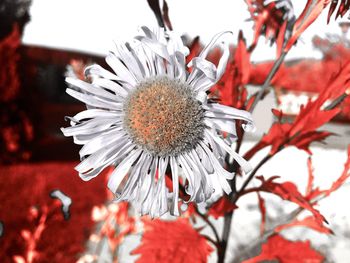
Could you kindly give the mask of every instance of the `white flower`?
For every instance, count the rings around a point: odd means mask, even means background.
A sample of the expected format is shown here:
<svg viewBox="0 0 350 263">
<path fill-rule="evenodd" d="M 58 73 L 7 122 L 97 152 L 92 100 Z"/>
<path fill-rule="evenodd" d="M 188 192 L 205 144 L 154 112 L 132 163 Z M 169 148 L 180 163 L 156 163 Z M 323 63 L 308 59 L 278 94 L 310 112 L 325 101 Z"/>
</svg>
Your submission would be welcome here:
<svg viewBox="0 0 350 263">
<path fill-rule="evenodd" d="M 61 129 L 65 136 L 73 136 L 75 144 L 84 145 L 79 152 L 82 162 L 75 168 L 83 180 L 89 180 L 95 177 L 105 168 L 112 165 L 116 167 L 109 179 L 108 187 L 116 196 L 116 200 L 126 200 L 134 203 L 141 214 L 149 214 L 153 217 L 162 215 L 168 211 L 175 215 L 179 214 L 178 204 L 179 196 L 179 176 L 183 176 L 183 182 L 190 201 L 201 203 L 209 199 L 215 190 L 213 186 L 218 184 L 228 194 L 231 190 L 227 180 L 234 176 L 223 168 L 223 159 L 227 152 L 237 161 L 245 172 L 250 172 L 250 165 L 231 148 L 227 141 L 236 138 L 235 119 L 244 120 L 244 130 L 253 128 L 251 113 L 207 101 L 207 92 L 223 75 L 229 56 L 228 44 L 223 43 L 224 50 L 217 67 L 206 59 L 208 52 L 227 32 L 216 35 L 198 57 L 193 58 L 190 64 L 192 68 L 191 74 L 187 70 L 185 59 L 189 53 L 181 39 L 172 32 L 166 32 L 158 28 L 155 33 L 142 26 L 142 35 L 135 37 L 131 43 L 117 43 L 115 49 L 107 56 L 106 61 L 114 72 L 110 72 L 98 65 L 93 65 L 85 69 L 86 76 L 94 76 L 92 84 L 77 79 L 67 78 L 68 83 L 79 88 L 79 91 L 68 88 L 67 93 L 86 104 L 88 109 L 70 118 L 71 127 Z M 172 178 L 172 192 L 167 188 L 165 182 L 166 170 L 170 168 Z M 228 133 L 228 140 L 221 135 L 221 131 Z"/>
</svg>

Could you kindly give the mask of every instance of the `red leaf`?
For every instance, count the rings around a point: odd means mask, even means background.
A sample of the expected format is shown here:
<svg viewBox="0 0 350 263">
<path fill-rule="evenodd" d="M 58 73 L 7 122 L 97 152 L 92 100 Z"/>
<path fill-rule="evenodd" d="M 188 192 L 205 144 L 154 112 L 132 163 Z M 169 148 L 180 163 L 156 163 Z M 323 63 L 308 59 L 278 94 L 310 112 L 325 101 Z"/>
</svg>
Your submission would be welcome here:
<svg viewBox="0 0 350 263">
<path fill-rule="evenodd" d="M 238 77 L 240 81 L 238 82 L 242 85 L 248 84 L 249 80 L 251 64 L 250 61 L 250 54 L 247 49 L 245 40 L 243 36 L 243 32 L 241 31 L 240 30 L 238 39 L 238 43 L 234 56 L 234 63 L 236 66 L 236 73 L 237 71 L 236 77 Z"/>
<path fill-rule="evenodd" d="M 314 179 L 313 168 L 312 161 L 311 157 L 309 157 L 307 162 L 308 172 L 308 182 L 307 184 L 305 196 L 309 196 L 311 193 L 313 189 L 313 183 Z"/>
<path fill-rule="evenodd" d="M 190 48 L 190 52 L 189 54 L 186 58 L 186 64 L 188 64 L 194 57 L 198 56 L 202 47 L 200 43 L 200 40 L 198 36 L 194 38 L 191 44 L 189 50 Z"/>
<path fill-rule="evenodd" d="M 229 201 L 227 197 L 225 196 L 223 196 L 211 206 L 208 212 L 208 215 L 210 215 L 217 219 L 220 217 L 226 216 L 224 215 L 231 212 L 235 209 L 238 208 L 236 205 Z"/>
<path fill-rule="evenodd" d="M 274 116 L 275 115 L 278 119 L 279 120 L 281 120 L 283 116 L 283 112 L 280 110 L 275 109 L 271 109 L 271 110 Z"/>
<path fill-rule="evenodd" d="M 261 196 L 259 192 L 257 192 L 258 199 L 260 212 L 261 212 L 261 221 L 260 230 L 260 234 L 262 237 L 265 231 L 266 217 L 266 210 L 265 201 Z"/>
<path fill-rule="evenodd" d="M 309 149 L 310 144 L 317 141 L 321 142 L 326 138 L 331 135 L 333 134 L 331 133 L 326 131 L 320 132 L 316 131 L 312 131 L 297 137 L 295 140 L 290 140 L 292 141 L 287 144 L 292 145 L 293 145 L 299 149 L 306 151 L 308 154 L 312 155 L 312 153 Z"/>
<path fill-rule="evenodd" d="M 305 262 L 314 263 L 323 262 L 324 256 L 317 251 L 311 248 L 309 241 L 297 241 L 293 242 L 286 239 L 279 235 L 274 235 L 268 239 L 266 243 L 262 245 L 262 250 L 260 255 L 242 262 L 245 263 L 256 263 L 261 262 L 265 260 L 276 260 L 282 263 L 296 263 Z"/>
<path fill-rule="evenodd" d="M 329 6 L 329 11 L 327 17 L 327 25 L 330 21 L 330 18 L 335 10 L 337 6 L 338 2 L 337 0 L 336 1 L 332 1 L 330 7 Z"/>
<path fill-rule="evenodd" d="M 335 16 L 335 18 L 336 20 L 339 16 L 342 17 L 348 12 L 350 8 L 350 4 L 349 1 L 343 0 L 341 0 L 340 4 L 338 8 L 338 10 Z M 334 12 L 338 4 L 338 0 L 333 0 L 331 3 L 328 14 L 327 19 L 327 24 L 328 22 L 329 24 L 330 18 Z"/>
<path fill-rule="evenodd" d="M 262 139 L 252 148 L 244 155 L 244 158 L 248 160 L 253 156 L 254 156 L 256 152 L 270 145 L 272 146 L 271 151 L 270 149 L 270 154 L 274 154 L 280 150 L 280 147 L 287 143 L 288 135 L 288 133 L 291 128 L 291 124 L 288 123 L 282 124 L 278 122 L 272 125 L 268 133 L 264 135 Z"/>
<path fill-rule="evenodd" d="M 268 3 L 262 0 L 246 0 L 251 17 L 254 22 L 254 35 L 252 43 L 249 49 L 250 52 L 255 48 L 258 42 L 260 35 L 265 35 L 265 38 L 273 43 L 275 40 L 277 43 L 277 51 L 278 57 L 281 52 L 287 37 L 291 34 L 291 30 L 295 19 L 294 13 L 292 5 L 283 5 L 283 6 L 276 4 L 279 1 L 271 1 Z"/>
<path fill-rule="evenodd" d="M 250 54 L 247 49 L 245 40 L 241 31 L 239 34 L 237 46 L 235 50 L 233 60 L 228 63 L 227 68 L 224 74 L 219 83 L 212 88 L 211 91 L 213 94 L 217 93 L 220 98 L 220 102 L 225 105 L 241 109 L 244 109 L 246 103 L 247 97 L 247 92 L 244 86 L 249 82 L 250 76 L 251 67 L 250 58 Z"/>
<path fill-rule="evenodd" d="M 197 232 L 192 226 L 187 219 L 179 219 L 175 221 L 163 221 L 158 219 L 153 221 L 144 220 L 144 227 L 145 231 L 143 235 L 141 245 L 132 252 L 132 254 L 141 254 L 141 258 L 138 258 L 137 262 L 155 262 L 172 262 L 177 263 L 184 262 L 206 262 L 209 254 L 213 251 L 213 248 L 208 244 L 206 239 Z"/>
<path fill-rule="evenodd" d="M 312 215 L 301 220 L 298 220 L 296 219 L 290 223 L 286 224 L 276 227 L 274 231 L 276 232 L 280 232 L 285 229 L 292 227 L 300 226 L 309 228 L 321 233 L 329 234 L 333 234 L 333 231 L 327 227 L 322 224 L 319 223 Z"/>
<path fill-rule="evenodd" d="M 340 177 L 332 184 L 331 188 L 323 192 L 327 195 L 329 195 L 333 192 L 340 188 L 350 176 L 350 146 L 348 146 L 348 158 L 344 166 L 344 169 Z"/>
<path fill-rule="evenodd" d="M 298 190 L 295 184 L 291 182 L 277 183 L 273 181 L 278 178 L 278 176 L 274 176 L 266 180 L 261 176 L 256 177 L 263 183 L 258 189 L 259 191 L 263 191 L 267 192 L 272 193 L 279 196 L 281 198 L 293 202 L 297 204 L 301 207 L 311 212 L 314 216 L 317 221 L 321 224 L 325 220 L 318 210 L 316 210 L 302 194 Z"/>
<path fill-rule="evenodd" d="M 284 50 L 286 53 L 291 48 L 300 36 L 316 19 L 321 13 L 325 7 L 329 4 L 330 0 L 316 0 L 317 2 L 318 3 L 314 4 L 315 0 L 308 0 L 308 1 L 302 13 L 298 18 L 294 26 L 293 33 L 291 37 L 288 41 Z"/>
<path fill-rule="evenodd" d="M 308 200 L 313 200 L 316 198 L 321 196 L 321 195 L 325 196 L 329 196 L 332 193 L 340 188 L 346 181 L 350 176 L 350 144 L 348 147 L 348 158 L 345 164 L 344 165 L 344 169 L 342 173 L 338 179 L 334 182 L 333 183 L 329 189 L 325 190 L 320 190 L 319 188 L 313 189 L 311 189 L 311 190 L 306 196 Z M 309 190 L 309 185 L 308 188 Z"/>
<path fill-rule="evenodd" d="M 342 67 L 342 69 L 334 76 L 333 76 L 315 101 L 309 101 L 306 106 L 302 106 L 299 113 L 294 119 L 293 123 L 282 123 L 280 119 L 272 125 L 268 133 L 264 135 L 260 142 L 259 142 L 243 156 L 247 159 L 250 159 L 255 153 L 261 149 L 271 145 L 272 146 L 270 154 L 274 154 L 286 146 L 294 146 L 311 154 L 309 147 L 312 142 L 317 141 L 321 141 L 332 134 L 332 133 L 316 131 L 321 126 L 328 122 L 340 112 L 340 105 L 330 111 L 323 108 L 326 101 L 344 93 L 350 84 L 350 61 Z M 273 113 L 278 117 L 284 115 L 273 109 Z"/>
<path fill-rule="evenodd" d="M 285 43 L 285 35 L 287 27 L 287 21 L 285 21 L 282 25 L 282 26 L 279 33 L 276 41 L 277 53 L 277 57 L 280 57 L 282 53 L 283 48 Z"/>
<path fill-rule="evenodd" d="M 18 71 L 18 63 L 20 56 L 18 50 L 21 41 L 21 37 L 19 29 L 17 25 L 18 24 L 14 24 L 12 32 L 7 36 L 0 41 L 0 60 L 1 64 L 0 77 L 0 90 L 1 94 L 0 99 L 0 103 L 9 102 L 13 100 L 18 97 L 20 89 L 20 83 Z"/>
</svg>

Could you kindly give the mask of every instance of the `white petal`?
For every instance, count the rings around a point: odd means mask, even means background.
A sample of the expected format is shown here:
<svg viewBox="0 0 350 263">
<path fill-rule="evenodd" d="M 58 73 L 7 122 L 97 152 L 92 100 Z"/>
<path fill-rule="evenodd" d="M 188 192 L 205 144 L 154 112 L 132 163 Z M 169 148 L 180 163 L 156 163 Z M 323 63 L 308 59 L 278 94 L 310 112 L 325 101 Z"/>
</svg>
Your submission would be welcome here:
<svg viewBox="0 0 350 263">
<path fill-rule="evenodd" d="M 150 212 L 151 206 L 155 198 L 154 191 L 155 186 L 154 183 L 155 179 L 156 169 L 158 165 L 158 157 L 154 158 L 152 163 L 150 167 L 150 170 L 144 181 L 144 185 L 141 187 L 143 188 L 141 191 L 144 195 L 141 202 L 142 202 L 141 213 L 142 215 L 151 213 Z"/>
<path fill-rule="evenodd" d="M 204 123 L 209 127 L 214 127 L 218 130 L 226 132 L 236 136 L 236 126 L 234 121 L 230 120 L 220 119 L 208 118 L 204 118 Z"/>
<path fill-rule="evenodd" d="M 80 157 L 82 158 L 85 156 L 92 154 L 105 147 L 111 146 L 112 148 L 115 143 L 123 138 L 127 138 L 127 134 L 124 132 L 116 131 L 114 128 L 113 130 L 103 133 L 100 135 L 89 141 L 83 146 L 79 152 Z"/>
<path fill-rule="evenodd" d="M 92 119 L 88 121 L 85 121 L 74 126 L 63 128 L 61 128 L 61 130 L 65 136 L 74 136 L 78 135 L 87 134 L 86 135 L 105 131 L 110 127 L 116 123 L 116 119 L 110 118 L 112 119 Z"/>
<path fill-rule="evenodd" d="M 173 204 L 172 210 L 172 214 L 178 216 L 179 214 L 178 200 L 179 194 L 179 178 L 178 180 L 179 172 L 178 165 L 176 161 L 175 157 L 170 157 L 170 164 L 172 173 L 173 191 L 173 197 L 172 206 Z"/>
<path fill-rule="evenodd" d="M 114 171 L 111 175 L 108 182 L 108 188 L 115 194 L 117 190 L 119 185 L 127 174 L 128 173 L 131 166 L 140 155 L 142 153 L 142 149 L 138 149 L 131 153 L 116 167 Z"/>
<path fill-rule="evenodd" d="M 208 200 L 210 198 L 214 191 L 213 184 L 211 179 L 209 175 L 202 165 L 197 153 L 195 150 L 193 150 L 188 154 L 190 154 L 197 165 L 200 171 L 201 179 L 200 177 L 201 182 L 202 190 L 203 188 L 204 201 Z"/>
<path fill-rule="evenodd" d="M 170 57 L 169 54 L 165 45 L 157 41 L 150 38 L 140 36 L 140 37 L 137 38 L 140 42 L 146 46 L 153 52 L 157 55 L 169 62 L 170 61 Z"/>
<path fill-rule="evenodd" d="M 83 81 L 79 79 L 67 78 L 66 77 L 66 82 L 81 89 L 82 90 L 94 95 L 97 96 L 104 98 L 110 101 L 115 101 L 119 99 L 117 96 L 109 92 L 108 92 L 102 88 L 94 86 L 91 84 Z"/>
<path fill-rule="evenodd" d="M 121 86 L 115 82 L 114 81 L 103 78 L 96 78 L 93 80 L 93 84 L 98 86 L 102 87 L 111 91 L 116 95 L 124 98 L 125 97 L 128 95 L 128 91 L 126 91 L 124 87 Z"/>
<path fill-rule="evenodd" d="M 241 110 L 231 107 L 215 103 L 212 103 L 202 107 L 208 110 L 205 112 L 205 116 L 209 117 L 210 118 L 233 119 L 238 119 L 243 120 L 247 122 L 247 124 L 242 127 L 247 131 L 254 131 L 255 127 L 253 121 L 251 113 L 247 111 Z"/>
<path fill-rule="evenodd" d="M 141 64 L 138 61 L 138 60 L 130 51 L 126 46 L 127 44 L 130 48 L 130 46 L 127 42 L 126 45 L 119 43 L 115 43 L 116 49 L 117 54 L 118 52 L 118 56 L 123 62 L 136 79 L 139 81 L 143 80 L 144 76 L 144 71 L 142 66 L 140 67 Z"/>
<path fill-rule="evenodd" d="M 109 53 L 106 58 L 106 61 L 111 68 L 112 68 L 116 75 L 120 78 L 119 81 L 121 81 L 124 83 L 128 83 L 132 86 L 134 86 L 137 84 L 137 80 L 135 77 L 123 64 L 113 53 Z"/>
<path fill-rule="evenodd" d="M 78 165 L 74 168 L 78 171 L 81 178 L 86 181 L 91 179 L 95 177 L 106 167 L 114 163 L 119 159 L 130 152 L 135 147 L 132 143 L 121 140 L 112 147 L 106 148 L 107 149 L 102 149 L 85 159 Z"/>
<path fill-rule="evenodd" d="M 134 193 L 137 188 L 138 181 L 140 180 L 140 176 L 142 167 L 144 166 L 147 160 L 148 156 L 147 154 L 143 153 L 142 153 L 139 159 L 136 163 L 132 168 L 130 172 L 130 175 L 124 187 L 121 192 L 122 193 L 116 192 L 117 198 L 116 196 L 116 201 L 125 200 L 132 201 L 135 197 L 136 196 Z"/>
<path fill-rule="evenodd" d="M 251 171 L 252 169 L 251 165 L 244 159 L 238 154 L 229 146 L 221 139 L 217 136 L 206 130 L 205 131 L 205 135 L 208 136 L 209 136 L 222 148 L 234 158 L 241 167 L 244 172 L 247 173 Z"/>
<path fill-rule="evenodd" d="M 206 152 L 207 156 L 211 163 L 214 168 L 217 178 L 222 188 L 225 192 L 226 194 L 230 194 L 231 192 L 232 191 L 230 186 L 226 179 L 232 179 L 233 177 L 233 173 L 230 173 L 223 168 L 217 160 L 213 154 L 206 145 L 202 144 L 201 145 L 203 150 Z"/>
<path fill-rule="evenodd" d="M 100 98 L 95 96 L 82 93 L 79 92 L 69 88 L 66 89 L 66 93 L 67 93 L 73 97 L 83 102 L 88 105 L 95 107 L 104 109 L 119 110 L 121 109 L 123 105 L 120 103 L 110 101 L 104 100 L 106 99 Z"/>
<path fill-rule="evenodd" d="M 119 117 L 121 113 L 119 112 L 113 111 L 109 111 L 98 109 L 91 109 L 80 112 L 73 117 L 76 121 L 76 122 L 80 122 L 81 120 L 95 118 L 100 118 L 98 119 L 105 118 L 109 118 L 113 117 L 115 118 Z M 72 123 L 71 125 L 73 125 Z"/>
<path fill-rule="evenodd" d="M 115 80 L 119 81 L 120 79 L 119 77 L 105 69 L 99 65 L 96 64 L 86 67 L 84 74 L 87 76 L 93 75 L 92 76 L 96 75 L 103 78 L 111 80 Z"/>
</svg>

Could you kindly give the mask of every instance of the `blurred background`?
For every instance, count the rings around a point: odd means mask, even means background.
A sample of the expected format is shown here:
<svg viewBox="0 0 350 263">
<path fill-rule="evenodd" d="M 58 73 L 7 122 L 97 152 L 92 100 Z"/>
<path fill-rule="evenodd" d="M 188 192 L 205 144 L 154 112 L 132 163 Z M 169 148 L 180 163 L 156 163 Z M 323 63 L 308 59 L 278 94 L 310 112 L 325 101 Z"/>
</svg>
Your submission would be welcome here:
<svg viewBox="0 0 350 263">
<path fill-rule="evenodd" d="M 82 182 L 73 168 L 78 162 L 79 146 L 73 144 L 71 139 L 63 137 L 59 127 L 68 126 L 63 117 L 70 116 L 84 109 L 83 105 L 65 94 L 66 84 L 64 80 L 67 75 L 84 79 L 83 71 L 85 66 L 94 63 L 105 65 L 104 57 L 112 46 L 114 40 L 131 38 L 141 25 L 156 26 L 157 21 L 146 0 L 117 1 L 112 0 L 1 0 L 0 5 L 0 228 L 0 262 L 28 262 L 28 258 L 35 257 L 27 251 L 40 251 L 40 256 L 36 262 L 76 262 L 87 250 L 86 241 L 97 226 L 91 214 L 94 208 L 103 205 L 108 199 L 105 183 L 107 173 L 89 182 Z M 271 108 L 279 108 L 292 117 L 298 113 L 300 105 L 317 95 L 326 79 L 336 72 L 341 64 L 350 59 L 350 39 L 347 34 L 350 24 L 347 19 L 332 21 L 327 25 L 325 12 L 307 30 L 286 58 L 286 65 L 276 78 L 273 84 L 275 89 L 258 106 L 254 113 L 254 118 L 257 124 L 257 132 L 248 136 L 248 143 L 242 146 L 245 151 L 269 129 L 273 120 Z M 236 45 L 240 29 L 249 43 L 253 40 L 253 25 L 245 1 L 221 0 L 204 2 L 199 0 L 168 0 L 169 14 L 174 30 L 183 35 L 189 46 L 198 35 L 202 44 L 207 43 L 215 33 L 225 30 L 233 31 L 232 46 Z M 312 146 L 314 166 L 320 186 L 330 184 L 341 171 L 346 158 L 346 149 L 350 141 L 350 100 L 345 100 L 342 105 L 343 112 L 325 128 L 336 134 L 327 139 L 326 144 Z M 320 205 L 321 212 L 331 219 L 331 228 L 335 229 L 336 235 L 328 237 L 306 231 L 289 234 L 301 236 L 318 235 L 316 245 L 328 254 L 329 262 L 347 262 L 350 255 L 350 210 L 347 203 L 349 186 L 347 185 Z M 267 175 L 283 174 L 284 179 L 297 181 L 303 188 L 306 184 L 305 175 L 307 171 L 307 154 L 291 148 L 275 157 L 261 172 Z M 275 47 L 261 37 L 251 59 L 254 69 L 249 85 L 250 93 L 258 90 L 265 67 L 271 65 L 276 55 Z M 231 244 L 231 252 L 237 251 L 256 234 L 258 215 L 253 213 L 257 209 L 248 201 L 237 215 L 239 224 L 234 227 L 235 235 L 240 237 L 240 243 Z M 51 192 L 57 189 L 72 200 L 69 216 L 61 212 L 62 199 L 59 204 Z M 132 262 L 136 258 L 128 254 L 138 241 L 137 237 L 126 243 L 121 251 L 121 262 Z M 293 1 L 295 13 L 301 13 L 306 1 Z M 270 208 L 289 210 L 288 206 Z M 28 250 L 31 244 L 36 249 Z M 29 235 L 27 229 L 34 229 Z M 215 255 L 209 259 L 215 262 Z"/>
</svg>

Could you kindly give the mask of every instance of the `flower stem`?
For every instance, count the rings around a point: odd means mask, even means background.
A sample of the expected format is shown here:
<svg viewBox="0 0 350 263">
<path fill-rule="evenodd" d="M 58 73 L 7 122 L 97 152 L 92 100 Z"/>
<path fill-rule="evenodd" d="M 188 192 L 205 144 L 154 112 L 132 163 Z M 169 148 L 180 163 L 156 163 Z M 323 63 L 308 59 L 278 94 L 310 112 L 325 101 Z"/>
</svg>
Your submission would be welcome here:
<svg viewBox="0 0 350 263">
<path fill-rule="evenodd" d="M 254 100 L 250 108 L 250 112 L 253 112 L 258 102 L 262 99 L 265 92 L 270 86 L 271 81 L 277 72 L 284 60 L 288 52 L 283 52 L 278 59 L 274 62 L 273 66 L 266 79 L 263 85 L 259 91 L 256 95 Z M 222 239 L 220 243 L 220 249 L 218 252 L 218 262 L 223 263 L 225 259 L 227 244 L 229 239 L 229 235 L 231 231 L 231 225 L 234 211 L 233 211 L 225 215 L 224 220 L 224 226 L 222 234 Z M 261 167 L 265 163 L 273 156 L 269 154 L 263 159 L 259 163 L 250 174 L 249 176 L 244 182 L 242 186 L 238 192 L 233 191 L 229 198 L 234 205 L 236 203 L 241 193 L 243 193 L 245 189 L 249 183 L 254 177 L 256 173 Z M 243 131 L 237 143 L 236 148 L 236 152 L 239 152 L 240 148 L 242 144 L 244 135 L 244 131 Z M 235 162 L 229 166 L 229 170 L 236 171 L 237 173 L 237 165 Z M 236 175 L 231 182 L 231 188 L 236 190 Z"/>
<path fill-rule="evenodd" d="M 211 221 L 209 220 L 208 216 L 200 212 L 197 206 L 195 204 L 194 207 L 196 213 L 207 225 L 212 231 L 215 237 L 215 242 L 214 242 L 218 248 L 219 242 L 220 244 L 220 239 L 217 231 L 215 227 Z M 184 194 L 186 193 L 185 190 L 184 186 L 181 184 L 179 184 L 179 190 Z"/>
<path fill-rule="evenodd" d="M 220 248 L 218 260 L 219 263 L 223 263 L 224 262 L 227 246 L 228 241 L 229 239 L 229 235 L 231 231 L 231 225 L 233 216 L 233 212 L 232 212 L 225 215 L 224 220 L 223 236 L 220 244 Z M 229 197 L 232 197 L 230 198 L 233 204 L 235 204 L 238 200 L 241 194 L 242 194 L 249 183 L 254 177 L 259 169 L 270 159 L 274 156 L 269 154 L 264 158 L 263 158 L 250 174 L 249 176 L 244 182 L 239 191 L 238 191 Z"/>
</svg>

